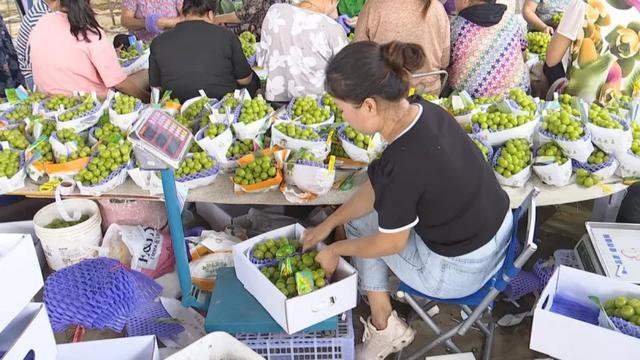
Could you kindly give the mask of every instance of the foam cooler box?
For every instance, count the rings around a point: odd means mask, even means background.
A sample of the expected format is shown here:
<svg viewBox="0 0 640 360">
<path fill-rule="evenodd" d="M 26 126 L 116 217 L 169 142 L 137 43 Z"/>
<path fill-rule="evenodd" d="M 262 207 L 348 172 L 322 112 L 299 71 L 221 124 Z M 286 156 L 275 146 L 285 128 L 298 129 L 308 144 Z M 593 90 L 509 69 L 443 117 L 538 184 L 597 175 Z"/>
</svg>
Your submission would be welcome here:
<svg viewBox="0 0 640 360">
<path fill-rule="evenodd" d="M 284 237 L 291 239 L 300 239 L 304 231 L 304 227 L 299 224 L 294 224 L 259 235 L 234 246 L 233 253 L 236 275 L 248 292 L 252 294 L 282 328 L 289 334 L 295 333 L 355 307 L 357 298 L 357 271 L 341 257 L 336 271 L 326 287 L 314 291 L 308 294 L 287 299 L 260 271 L 258 267 L 250 261 L 249 254 L 254 245 L 268 239 Z M 319 249 L 325 245 L 319 244 Z"/>
<path fill-rule="evenodd" d="M 640 359 L 640 339 L 612 330 L 568 317 L 550 311 L 556 295 L 563 297 L 584 305 L 592 304 L 587 296 L 596 296 L 602 301 L 619 296 L 640 297 L 640 287 L 630 283 L 590 273 L 561 265 L 553 274 L 542 293 L 534 311 L 530 345 L 531 349 L 559 359 L 574 360 L 602 360 L 606 359 L 625 360 L 635 360 Z"/>
</svg>

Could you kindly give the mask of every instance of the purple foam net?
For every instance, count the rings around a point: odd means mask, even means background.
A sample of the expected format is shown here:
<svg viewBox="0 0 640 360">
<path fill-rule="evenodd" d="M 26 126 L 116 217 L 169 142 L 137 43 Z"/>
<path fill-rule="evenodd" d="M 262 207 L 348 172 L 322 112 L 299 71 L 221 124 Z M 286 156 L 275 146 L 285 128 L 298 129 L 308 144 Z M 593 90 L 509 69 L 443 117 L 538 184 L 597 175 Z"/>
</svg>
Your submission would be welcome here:
<svg viewBox="0 0 640 360">
<path fill-rule="evenodd" d="M 101 186 L 108 183 L 116 177 L 120 175 L 122 171 L 126 171 L 127 167 L 128 169 L 133 162 L 134 161 L 129 161 L 129 162 L 119 166 L 116 170 L 110 173 L 106 178 L 95 184 L 94 184 L 83 185 L 84 187 L 89 189 Z M 95 155 L 91 157 L 90 161 L 92 160 Z"/>
<path fill-rule="evenodd" d="M 616 317 L 609 317 L 618 330 L 627 335 L 635 337 L 640 339 L 640 327 L 623 319 Z"/>
<path fill-rule="evenodd" d="M 100 330 L 109 329 L 118 332 L 122 331 L 128 318 L 141 306 L 155 299 L 161 293 L 161 286 L 148 276 L 137 271 L 126 268 L 117 260 L 102 257 L 86 260 L 53 273 L 46 281 L 44 287 L 44 300 L 54 332 L 59 332 L 71 326 L 80 325 L 87 328 Z"/>
<path fill-rule="evenodd" d="M 539 288 L 542 289 L 546 286 L 552 275 L 555 268 L 553 265 L 546 265 L 544 259 L 538 259 L 533 267 L 533 271 L 539 283 Z"/>
<path fill-rule="evenodd" d="M 98 112 L 102 105 L 96 100 L 94 100 L 93 104 L 94 106 L 89 110 L 87 112 L 81 113 L 77 115 L 69 121 L 88 116 L 92 115 Z M 83 105 L 82 103 L 80 104 L 75 106 L 71 108 L 67 109 L 59 115 L 59 116 L 66 113 L 76 109 L 77 108 Z"/>
<path fill-rule="evenodd" d="M 144 305 L 137 309 L 127 321 L 126 326 L 126 331 L 128 336 L 145 336 L 149 335 L 166 336 L 170 336 L 175 335 L 185 330 L 183 326 L 173 320 L 171 316 L 164 307 L 160 301 L 155 301 Z"/>
<path fill-rule="evenodd" d="M 550 311 L 554 313 L 569 317 L 581 321 L 589 323 L 593 325 L 597 325 L 598 321 L 599 309 L 595 305 L 589 306 L 578 302 L 560 293 L 556 293 L 551 306 Z"/>
<path fill-rule="evenodd" d="M 209 169 L 202 171 L 198 173 L 181 177 L 176 179 L 177 182 L 185 182 L 208 177 L 212 176 L 216 174 L 217 174 L 220 169 L 219 163 L 217 162 L 216 162 L 215 166 Z"/>
<path fill-rule="evenodd" d="M 254 252 L 252 249 L 250 252 L 250 256 L 249 258 L 252 263 L 260 268 L 266 266 L 273 266 L 277 264 L 279 262 L 277 258 L 271 259 L 260 259 L 256 258 L 253 254 Z"/>
<path fill-rule="evenodd" d="M 504 290 L 504 294 L 511 300 L 517 300 L 526 295 L 540 290 L 539 282 L 537 277 L 533 273 L 525 271 L 521 271 L 515 276 Z"/>
<path fill-rule="evenodd" d="M 487 142 L 479 136 L 476 134 L 468 134 L 468 135 L 472 140 L 476 140 L 480 142 L 482 144 L 488 149 L 487 160 L 488 161 L 492 162 L 494 155 L 494 150 L 492 146 Z"/>
</svg>

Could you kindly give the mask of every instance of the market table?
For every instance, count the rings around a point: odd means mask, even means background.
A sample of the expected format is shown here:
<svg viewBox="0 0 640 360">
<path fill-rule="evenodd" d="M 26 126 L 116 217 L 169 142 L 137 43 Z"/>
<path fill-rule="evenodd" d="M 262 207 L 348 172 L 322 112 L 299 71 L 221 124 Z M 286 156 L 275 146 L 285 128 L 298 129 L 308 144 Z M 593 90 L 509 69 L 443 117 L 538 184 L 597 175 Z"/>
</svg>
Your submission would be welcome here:
<svg viewBox="0 0 640 360">
<path fill-rule="evenodd" d="M 353 176 L 353 187 L 346 191 L 341 191 L 334 188 L 327 194 L 309 202 L 300 204 L 287 201 L 280 192 L 274 191 L 252 194 L 245 193 L 235 194 L 230 179 L 223 175 L 218 176 L 213 184 L 192 190 L 188 194 L 187 201 L 224 204 L 296 205 L 338 205 L 344 203 L 366 179 L 366 174 L 362 170 Z M 532 176 L 531 180 L 522 188 L 503 187 L 509 196 L 512 209 L 518 207 L 527 195 L 531 188 L 536 187 L 540 192 L 536 199 L 537 206 L 555 205 L 604 198 L 617 193 L 628 187 L 622 183 L 620 178 L 613 178 L 604 184 L 586 188 L 573 184 L 562 187 L 556 187 L 543 184 L 537 177 Z M 152 195 L 138 187 L 131 179 L 127 179 L 125 183 L 112 191 L 102 195 L 103 198 L 162 200 L 162 196 Z M 7 195 L 18 195 L 30 197 L 40 197 L 49 198 L 53 197 L 53 192 L 38 192 L 38 186 L 27 180 L 27 186 Z M 353 171 L 337 171 L 336 179 L 345 179 Z M 92 196 L 84 196 L 76 193 L 69 197 L 85 197 L 92 198 Z"/>
</svg>

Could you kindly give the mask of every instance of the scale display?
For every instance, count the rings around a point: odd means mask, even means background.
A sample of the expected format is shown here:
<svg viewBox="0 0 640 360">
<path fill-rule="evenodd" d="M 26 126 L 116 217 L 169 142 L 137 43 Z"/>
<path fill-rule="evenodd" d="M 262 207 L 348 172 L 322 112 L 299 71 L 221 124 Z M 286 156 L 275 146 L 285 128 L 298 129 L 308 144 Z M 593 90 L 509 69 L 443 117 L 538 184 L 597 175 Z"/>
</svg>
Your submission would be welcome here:
<svg viewBox="0 0 640 360">
<path fill-rule="evenodd" d="M 167 114 L 160 110 L 155 110 L 144 118 L 136 128 L 132 140 L 137 145 L 145 152 L 175 168 L 177 168 L 180 162 L 187 152 L 193 137 L 190 131 Z"/>
<path fill-rule="evenodd" d="M 586 225 L 590 240 L 590 244 L 595 252 L 599 263 L 602 267 L 605 275 L 612 278 L 616 278 L 625 281 L 636 284 L 640 283 L 640 225 L 636 224 L 600 223 L 588 222 Z"/>
</svg>

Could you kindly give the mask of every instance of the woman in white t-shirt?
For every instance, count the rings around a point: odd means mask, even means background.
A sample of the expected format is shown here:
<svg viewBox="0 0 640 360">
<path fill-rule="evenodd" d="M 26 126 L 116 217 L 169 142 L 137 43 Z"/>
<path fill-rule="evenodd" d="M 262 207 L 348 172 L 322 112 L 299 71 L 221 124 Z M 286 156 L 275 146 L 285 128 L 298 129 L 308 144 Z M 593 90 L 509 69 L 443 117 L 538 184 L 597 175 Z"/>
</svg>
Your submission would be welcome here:
<svg viewBox="0 0 640 360">
<path fill-rule="evenodd" d="M 623 94 L 640 97 L 640 26 L 637 22 L 640 18 L 640 5 L 637 1 L 627 0 L 589 0 L 588 4 L 581 0 L 573 0 L 568 6 L 548 48 L 544 71 L 551 89 L 565 90 L 569 94 L 582 98 L 588 102 L 598 101 L 605 104 L 611 97 Z M 569 52 L 568 72 L 564 67 L 563 60 Z M 569 80 L 563 80 L 566 76 Z"/>
</svg>

